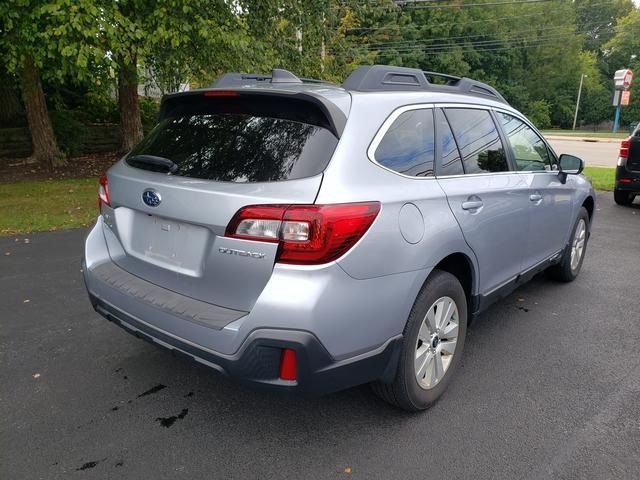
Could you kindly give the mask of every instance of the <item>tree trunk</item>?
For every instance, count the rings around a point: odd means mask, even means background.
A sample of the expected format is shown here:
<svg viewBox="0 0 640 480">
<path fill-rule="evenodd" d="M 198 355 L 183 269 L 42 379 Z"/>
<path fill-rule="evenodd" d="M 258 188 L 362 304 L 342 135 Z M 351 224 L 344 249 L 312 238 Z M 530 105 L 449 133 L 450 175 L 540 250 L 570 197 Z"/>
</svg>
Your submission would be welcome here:
<svg viewBox="0 0 640 480">
<path fill-rule="evenodd" d="M 118 92 L 121 134 L 122 140 L 121 146 L 123 151 L 129 151 L 138 143 L 143 139 L 143 132 L 137 92 L 138 86 L 136 59 L 134 57 L 130 64 L 126 65 L 120 61 L 118 76 Z"/>
<path fill-rule="evenodd" d="M 39 71 L 31 57 L 27 57 L 21 67 L 19 73 L 21 91 L 27 120 L 31 136 L 33 149 L 33 158 L 38 162 L 49 167 L 65 165 L 66 161 L 64 156 L 59 149 L 57 143 L 47 108 Z"/>
</svg>

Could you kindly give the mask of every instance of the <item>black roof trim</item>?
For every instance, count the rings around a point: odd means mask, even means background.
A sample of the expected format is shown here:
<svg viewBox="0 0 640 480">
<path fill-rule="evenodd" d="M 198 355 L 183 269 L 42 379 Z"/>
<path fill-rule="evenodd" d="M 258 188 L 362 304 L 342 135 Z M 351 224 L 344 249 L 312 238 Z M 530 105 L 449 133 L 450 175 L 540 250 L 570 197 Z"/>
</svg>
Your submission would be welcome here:
<svg viewBox="0 0 640 480">
<path fill-rule="evenodd" d="M 423 90 L 437 92 L 464 94 L 489 98 L 507 104 L 509 104 L 496 89 L 484 83 L 465 77 L 460 77 L 434 72 L 423 71 L 419 69 L 379 65 L 361 66 L 351 73 L 342 85 L 345 89 L 365 92 L 384 91 L 410 91 Z M 445 80 L 444 84 L 434 83 L 428 79 L 440 78 Z"/>
<path fill-rule="evenodd" d="M 226 73 L 219 77 L 211 86 L 213 88 L 234 88 L 243 86 L 262 85 L 266 84 L 277 85 L 285 85 L 309 83 L 330 83 L 320 80 L 304 78 L 300 78 L 287 70 L 274 68 L 271 74 L 239 73 Z"/>
</svg>

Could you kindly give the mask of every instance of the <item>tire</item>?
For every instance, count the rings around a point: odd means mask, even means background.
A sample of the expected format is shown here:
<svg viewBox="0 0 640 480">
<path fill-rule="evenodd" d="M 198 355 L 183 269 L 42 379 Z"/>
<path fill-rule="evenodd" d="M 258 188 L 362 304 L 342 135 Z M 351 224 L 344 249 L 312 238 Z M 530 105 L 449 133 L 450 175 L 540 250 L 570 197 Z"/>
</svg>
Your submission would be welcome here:
<svg viewBox="0 0 640 480">
<path fill-rule="evenodd" d="M 570 242 L 567 246 L 559 263 L 549 268 L 546 272 L 550 278 L 563 282 L 571 282 L 578 276 L 585 256 L 589 234 L 589 216 L 587 211 L 583 206 L 579 213 L 571 233 Z M 572 254 L 575 250 L 575 255 L 579 255 L 578 259 L 572 263 Z M 582 231 L 582 238 L 576 238 L 581 236 Z"/>
<path fill-rule="evenodd" d="M 634 196 L 629 193 L 625 191 L 614 189 L 614 200 L 618 205 L 627 206 L 631 204 L 633 202 Z"/>
<path fill-rule="evenodd" d="M 463 352 L 468 320 L 466 295 L 458 279 L 450 273 L 435 269 L 423 286 L 414 303 L 404 330 L 400 358 L 393 383 L 376 382 L 371 385 L 375 393 L 387 402 L 408 411 L 413 412 L 427 409 L 437 401 L 445 391 L 460 363 Z M 438 324 L 438 311 L 446 313 L 451 301 L 457 311 Z M 419 374 L 416 365 L 423 366 Z M 428 327 L 435 322 L 437 329 Z M 439 367 L 443 373 L 438 377 Z M 419 384 L 418 375 L 422 378 Z M 452 353 L 447 352 L 453 349 Z"/>
</svg>

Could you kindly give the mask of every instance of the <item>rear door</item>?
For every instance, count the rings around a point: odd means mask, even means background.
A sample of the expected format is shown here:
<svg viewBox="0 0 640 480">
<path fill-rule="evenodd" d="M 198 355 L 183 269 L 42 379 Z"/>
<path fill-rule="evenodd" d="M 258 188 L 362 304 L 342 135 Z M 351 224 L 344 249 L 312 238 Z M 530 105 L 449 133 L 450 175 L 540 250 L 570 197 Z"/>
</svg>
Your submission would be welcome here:
<svg viewBox="0 0 640 480">
<path fill-rule="evenodd" d="M 559 178 L 556 161 L 545 143 L 535 131 L 521 119 L 509 114 L 497 111 L 496 115 L 501 125 L 512 153 L 519 175 L 528 186 L 530 215 L 530 223 L 524 259 L 523 270 L 532 267 L 560 251 L 564 246 L 568 231 L 571 227 L 572 201 L 574 195 L 573 182 L 562 183 Z"/>
<path fill-rule="evenodd" d="M 436 122 L 439 141 L 438 161 L 436 171 L 438 181 L 447 195 L 449 205 L 461 228 L 466 241 L 476 255 L 479 268 L 479 281 L 481 293 L 486 294 L 499 287 L 519 274 L 521 270 L 522 253 L 527 241 L 529 221 L 528 188 L 519 175 L 511 171 L 505 150 L 490 111 L 480 108 L 451 107 L 437 112 Z"/>
<path fill-rule="evenodd" d="M 234 214 L 243 206 L 259 204 L 313 204 L 320 186 L 323 171 L 330 159 L 338 140 L 322 110 L 312 103 L 254 96 L 247 98 L 231 93 L 221 98 L 207 95 L 190 95 L 182 105 L 174 103 L 173 109 L 132 152 L 108 172 L 111 207 L 106 213 L 105 234 L 113 261 L 125 270 L 152 283 L 184 295 L 221 306 L 246 311 L 251 309 L 271 275 L 278 244 L 225 237 L 225 230 Z"/>
</svg>

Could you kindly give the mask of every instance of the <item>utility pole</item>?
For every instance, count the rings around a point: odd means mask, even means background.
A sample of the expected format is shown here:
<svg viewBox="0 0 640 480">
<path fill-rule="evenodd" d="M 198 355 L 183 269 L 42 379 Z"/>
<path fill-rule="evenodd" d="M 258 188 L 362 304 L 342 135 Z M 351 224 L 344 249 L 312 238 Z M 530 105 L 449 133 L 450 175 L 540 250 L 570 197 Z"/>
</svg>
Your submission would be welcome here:
<svg viewBox="0 0 640 480">
<path fill-rule="evenodd" d="M 582 88 L 583 84 L 583 79 L 588 76 L 584 74 L 581 74 L 577 99 L 574 117 L 572 130 L 574 130 L 575 131 L 577 120 L 581 95 Z"/>
</svg>

